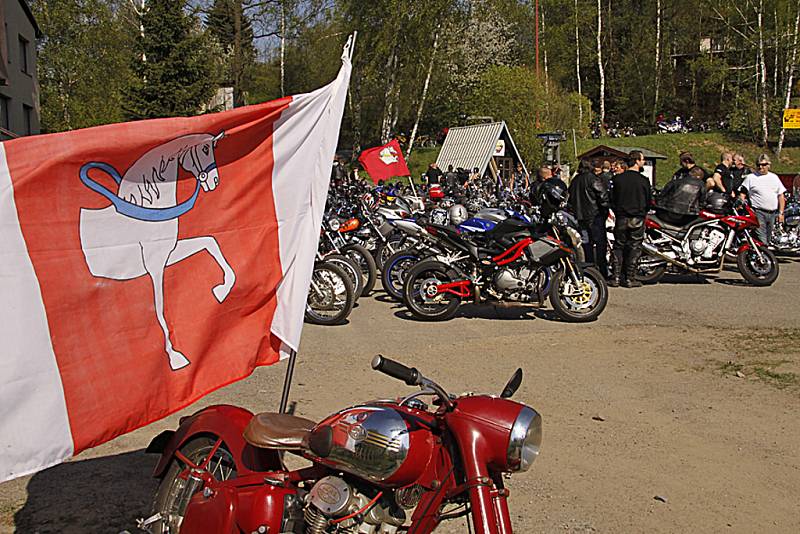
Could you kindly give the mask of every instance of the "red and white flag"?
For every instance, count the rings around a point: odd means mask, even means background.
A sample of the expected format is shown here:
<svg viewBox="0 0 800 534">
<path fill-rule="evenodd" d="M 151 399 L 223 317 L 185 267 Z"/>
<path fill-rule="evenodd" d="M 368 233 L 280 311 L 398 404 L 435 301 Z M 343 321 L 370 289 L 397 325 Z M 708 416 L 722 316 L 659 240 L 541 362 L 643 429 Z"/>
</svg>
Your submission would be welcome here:
<svg viewBox="0 0 800 534">
<path fill-rule="evenodd" d="M 387 180 L 396 176 L 409 176 L 410 172 L 406 163 L 403 157 L 399 143 L 396 139 L 385 145 L 365 150 L 361 153 L 358 159 L 372 179 L 376 184 L 381 180 Z"/>
<path fill-rule="evenodd" d="M 283 352 L 297 349 L 329 181 L 330 163 L 336 148 L 351 69 L 349 42 L 336 80 L 315 92 L 215 114 L 127 123 L 0 142 L 0 448 L 0 482 L 54 465 L 73 455 L 177 411 L 215 389 L 248 376 L 256 366 L 274 364 Z"/>
</svg>

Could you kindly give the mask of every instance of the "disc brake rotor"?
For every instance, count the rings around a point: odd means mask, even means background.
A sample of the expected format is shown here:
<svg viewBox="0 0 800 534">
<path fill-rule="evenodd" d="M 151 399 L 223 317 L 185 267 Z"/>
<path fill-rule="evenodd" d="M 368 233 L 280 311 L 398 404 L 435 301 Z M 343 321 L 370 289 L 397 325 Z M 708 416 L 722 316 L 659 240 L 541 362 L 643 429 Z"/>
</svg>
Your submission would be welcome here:
<svg viewBox="0 0 800 534">
<path fill-rule="evenodd" d="M 573 308 L 582 308 L 591 305 L 594 297 L 594 289 L 592 284 L 591 284 L 584 278 L 577 287 L 572 280 L 565 282 L 563 297 Z"/>
<path fill-rule="evenodd" d="M 442 294 L 438 292 L 438 286 L 440 285 L 441 281 L 434 277 L 430 277 L 421 281 L 419 288 L 419 293 L 425 303 L 432 303 L 441 301 Z"/>
</svg>

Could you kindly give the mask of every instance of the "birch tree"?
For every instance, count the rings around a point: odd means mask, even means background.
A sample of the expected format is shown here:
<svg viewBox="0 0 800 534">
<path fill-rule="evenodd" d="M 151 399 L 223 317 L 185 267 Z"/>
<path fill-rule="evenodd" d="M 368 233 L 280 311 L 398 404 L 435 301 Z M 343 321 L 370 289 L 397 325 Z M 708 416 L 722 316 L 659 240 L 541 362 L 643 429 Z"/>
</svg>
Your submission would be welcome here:
<svg viewBox="0 0 800 534">
<path fill-rule="evenodd" d="M 605 117 L 605 76 L 602 58 L 602 11 L 601 0 L 597 0 L 597 57 L 598 71 L 600 80 L 599 85 L 599 119 L 601 131 L 604 131 Z"/>
<path fill-rule="evenodd" d="M 790 105 L 794 80 L 793 76 L 796 64 L 798 43 L 798 34 L 800 30 L 800 4 L 798 4 L 796 18 L 795 18 L 791 49 L 790 58 L 786 65 L 785 74 L 786 81 L 784 105 L 784 109 L 788 109 Z M 779 139 L 776 151 L 777 156 L 780 157 L 785 138 L 785 130 L 782 126 Z"/>
<path fill-rule="evenodd" d="M 577 90 L 579 97 L 579 120 L 580 124 L 583 124 L 583 116 L 582 91 L 580 57 L 580 41 L 578 15 L 578 0 L 574 0 L 574 5 L 575 39 L 576 61 L 576 70 Z"/>
<path fill-rule="evenodd" d="M 654 98 L 654 105 L 653 109 L 652 120 L 655 121 L 657 115 L 659 106 L 659 90 L 660 86 L 661 60 L 661 33 L 662 9 L 661 0 L 657 0 L 656 7 L 656 32 L 655 55 Z"/>
<path fill-rule="evenodd" d="M 437 24 L 434 36 L 432 51 L 428 64 L 428 68 L 423 87 L 422 93 L 420 98 L 414 123 L 410 137 L 406 156 L 407 160 L 410 156 L 413 149 L 415 140 L 423 110 L 432 74 L 439 43 L 439 33 L 441 28 L 441 24 Z"/>
<path fill-rule="evenodd" d="M 763 9 L 764 0 L 760 0 L 757 15 L 758 39 L 758 66 L 760 73 L 760 78 L 759 82 L 761 103 L 761 119 L 762 133 L 761 142 L 764 147 L 768 147 L 768 130 L 767 107 L 767 78 L 766 63 L 764 51 Z"/>
</svg>

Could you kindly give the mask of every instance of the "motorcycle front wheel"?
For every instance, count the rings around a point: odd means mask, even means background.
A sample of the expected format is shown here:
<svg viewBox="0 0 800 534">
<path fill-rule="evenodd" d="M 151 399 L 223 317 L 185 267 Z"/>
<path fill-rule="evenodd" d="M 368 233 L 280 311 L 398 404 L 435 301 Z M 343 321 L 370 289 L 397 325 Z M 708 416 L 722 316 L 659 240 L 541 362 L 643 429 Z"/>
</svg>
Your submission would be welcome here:
<svg viewBox="0 0 800 534">
<path fill-rule="evenodd" d="M 354 299 L 357 301 L 364 289 L 364 279 L 359 265 L 351 258 L 343 254 L 330 254 L 324 257 L 324 262 L 337 265 L 348 275 L 352 284 L 354 293 Z"/>
<path fill-rule="evenodd" d="M 450 319 L 456 314 L 461 302 L 461 298 L 451 293 L 437 293 L 434 287 L 443 284 L 453 282 L 457 279 L 452 269 L 442 262 L 434 261 L 423 261 L 414 267 L 408 272 L 403 289 L 403 299 L 410 312 L 415 318 L 428 321 L 442 321 Z"/>
<path fill-rule="evenodd" d="M 338 265 L 325 262 L 315 264 L 309 291 L 305 314 L 306 321 L 313 324 L 324 325 L 337 325 L 343 323 L 349 315 L 355 302 L 355 292 L 353 284 L 348 274 Z"/>
<path fill-rule="evenodd" d="M 189 477 L 183 474 L 192 468 L 174 456 L 155 494 L 152 511 L 161 515 L 161 518 L 150 526 L 150 532 L 157 534 L 175 534 L 179 532 L 185 515 L 187 506 L 193 494 L 202 489 L 202 485 L 193 487 Z M 238 470 L 233 457 L 224 444 L 218 447 L 212 458 L 206 462 L 208 456 L 214 448 L 216 441 L 208 437 L 198 437 L 190 441 L 180 449 L 183 456 L 195 465 L 207 464 L 207 469 L 216 480 L 223 481 L 235 478 Z"/>
<path fill-rule="evenodd" d="M 403 301 L 403 288 L 406 277 L 408 271 L 422 259 L 419 253 L 411 250 L 400 250 L 387 258 L 381 271 L 381 279 L 383 288 L 389 297 L 397 301 Z"/>
<path fill-rule="evenodd" d="M 551 281 L 550 294 L 550 302 L 557 315 L 563 320 L 569 322 L 587 322 L 595 320 L 602 312 L 606 306 L 608 299 L 608 289 L 605 279 L 598 270 L 592 267 L 586 267 L 578 284 L 562 269 L 556 270 Z"/>
<path fill-rule="evenodd" d="M 779 265 L 776 256 L 769 250 L 765 248 L 759 248 L 763 260 L 760 259 L 756 251 L 752 249 L 745 250 L 737 254 L 737 265 L 740 272 L 744 279 L 750 284 L 756 286 L 769 286 L 776 280 L 779 274 Z"/>
<path fill-rule="evenodd" d="M 363 285 L 362 290 L 359 296 L 367 296 L 373 289 L 375 285 L 377 277 L 377 269 L 375 261 L 373 257 L 366 248 L 361 245 L 355 244 L 345 246 L 341 249 L 342 253 L 356 263 L 360 269 Z"/>
</svg>

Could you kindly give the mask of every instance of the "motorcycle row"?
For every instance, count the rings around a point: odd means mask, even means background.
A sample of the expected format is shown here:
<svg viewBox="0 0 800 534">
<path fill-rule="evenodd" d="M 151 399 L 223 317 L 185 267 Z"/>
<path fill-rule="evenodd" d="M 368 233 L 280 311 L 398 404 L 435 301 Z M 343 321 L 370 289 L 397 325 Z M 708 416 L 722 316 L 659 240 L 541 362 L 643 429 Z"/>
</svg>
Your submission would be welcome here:
<svg viewBox="0 0 800 534">
<path fill-rule="evenodd" d="M 466 303 L 508 302 L 544 306 L 548 301 L 557 319 L 569 322 L 594 321 L 605 309 L 609 295 L 604 272 L 586 263 L 578 223 L 562 203 L 532 205 L 526 196 L 485 183 L 466 181 L 466 186 L 434 186 L 424 191 L 396 185 L 369 188 L 361 183 L 342 184 L 330 190 L 306 311 L 306 321 L 330 326 L 344 323 L 359 297 L 369 295 L 379 277 L 387 297 L 403 304 L 414 319 L 432 321 L 451 319 Z M 683 225 L 674 225 L 660 217 L 657 209 L 648 215 L 637 277 L 643 283 L 656 283 L 667 273 L 719 274 L 728 262 L 734 262 L 745 281 L 754 286 L 771 285 L 779 275 L 779 263 L 774 252 L 800 252 L 800 180 L 786 204 L 784 225 L 777 225 L 769 243 L 759 243 L 755 233 L 759 223 L 749 204 L 714 195 L 697 217 Z M 608 240 L 613 244 L 613 213 L 608 219 Z"/>
<path fill-rule="evenodd" d="M 532 206 L 528 200 L 508 190 L 497 192 L 481 183 L 470 183 L 465 187 L 431 187 L 422 199 L 407 188 L 384 186 L 371 190 L 357 183 L 331 188 L 307 304 L 306 320 L 318 324 L 340 324 L 345 321 L 357 299 L 371 292 L 379 275 L 389 298 L 403 303 L 415 319 L 433 321 L 451 319 L 465 303 L 506 302 L 532 303 L 543 306 L 548 300 L 558 318 L 572 322 L 592 321 L 601 314 L 609 298 L 605 278 L 595 267 L 584 263 L 580 237 L 575 219 L 561 206 Z"/>
</svg>

